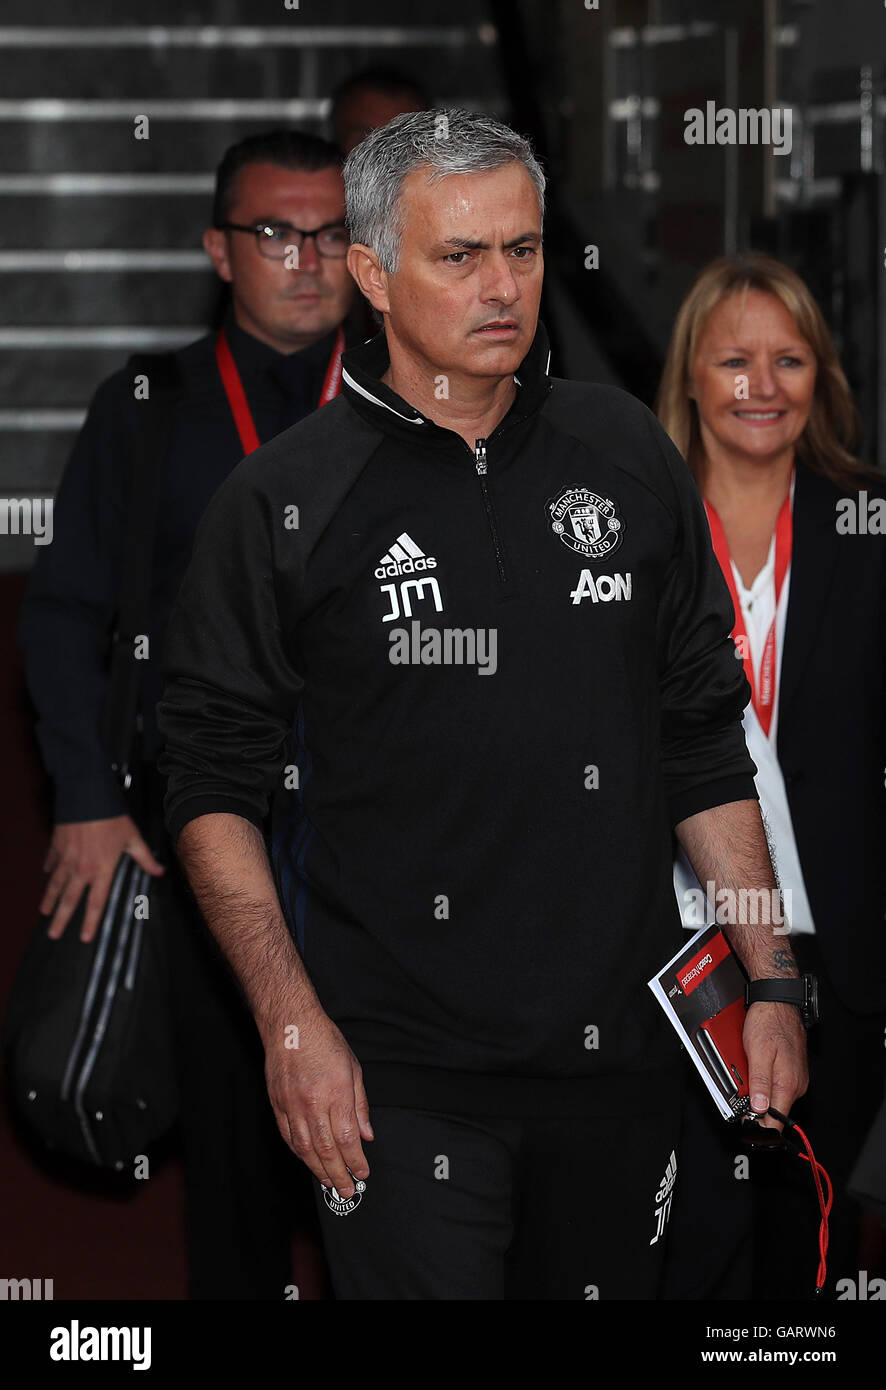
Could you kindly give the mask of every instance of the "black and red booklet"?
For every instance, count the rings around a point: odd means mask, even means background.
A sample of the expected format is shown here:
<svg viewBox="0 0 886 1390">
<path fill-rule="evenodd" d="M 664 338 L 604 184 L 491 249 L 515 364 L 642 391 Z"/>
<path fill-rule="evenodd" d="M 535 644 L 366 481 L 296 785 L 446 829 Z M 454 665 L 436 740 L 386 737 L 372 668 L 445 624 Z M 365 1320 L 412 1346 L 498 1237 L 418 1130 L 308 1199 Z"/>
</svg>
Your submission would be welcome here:
<svg viewBox="0 0 886 1390">
<path fill-rule="evenodd" d="M 665 1011 L 687 1050 L 723 1117 L 727 1119 L 739 1118 L 750 1112 L 747 1063 L 742 1038 L 746 1014 L 744 973 L 723 932 L 716 926 L 707 926 L 694 934 L 683 947 L 648 984 Z"/>
</svg>

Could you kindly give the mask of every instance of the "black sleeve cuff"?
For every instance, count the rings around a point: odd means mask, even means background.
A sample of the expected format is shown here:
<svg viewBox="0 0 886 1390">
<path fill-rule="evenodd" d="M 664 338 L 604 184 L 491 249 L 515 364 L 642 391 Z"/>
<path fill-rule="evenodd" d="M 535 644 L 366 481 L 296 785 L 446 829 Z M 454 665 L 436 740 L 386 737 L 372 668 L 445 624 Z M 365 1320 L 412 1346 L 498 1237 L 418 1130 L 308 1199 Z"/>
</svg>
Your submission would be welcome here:
<svg viewBox="0 0 886 1390">
<path fill-rule="evenodd" d="M 248 821 L 263 832 L 264 817 L 253 805 L 237 798 L 212 794 L 189 797 L 175 807 L 165 816 L 165 823 L 174 846 L 181 831 L 189 821 L 208 814 L 221 813 L 236 815 Z"/>
<path fill-rule="evenodd" d="M 682 791 L 669 799 L 671 826 L 676 825 L 689 817 L 717 806 L 743 800 L 759 800 L 754 779 L 750 774 L 740 774 L 705 783 Z"/>
<path fill-rule="evenodd" d="M 117 777 L 109 767 L 93 774 L 80 776 L 67 774 L 57 779 L 55 786 L 54 807 L 54 824 L 77 823 L 111 818 L 130 814 L 129 804 Z"/>
</svg>

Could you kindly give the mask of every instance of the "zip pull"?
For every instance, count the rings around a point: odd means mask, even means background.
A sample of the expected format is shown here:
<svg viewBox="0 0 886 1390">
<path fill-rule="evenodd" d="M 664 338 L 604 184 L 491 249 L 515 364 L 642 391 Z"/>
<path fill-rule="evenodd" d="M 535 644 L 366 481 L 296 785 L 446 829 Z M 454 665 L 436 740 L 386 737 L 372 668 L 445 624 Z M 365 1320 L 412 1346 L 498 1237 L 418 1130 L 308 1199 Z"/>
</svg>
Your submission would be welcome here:
<svg viewBox="0 0 886 1390">
<path fill-rule="evenodd" d="M 504 585 L 508 582 L 504 566 L 503 555 L 498 533 L 497 522 L 486 476 L 488 471 L 486 438 L 477 438 L 475 442 L 475 450 L 476 472 L 480 479 L 481 492 L 493 543 L 500 582 Z"/>
</svg>

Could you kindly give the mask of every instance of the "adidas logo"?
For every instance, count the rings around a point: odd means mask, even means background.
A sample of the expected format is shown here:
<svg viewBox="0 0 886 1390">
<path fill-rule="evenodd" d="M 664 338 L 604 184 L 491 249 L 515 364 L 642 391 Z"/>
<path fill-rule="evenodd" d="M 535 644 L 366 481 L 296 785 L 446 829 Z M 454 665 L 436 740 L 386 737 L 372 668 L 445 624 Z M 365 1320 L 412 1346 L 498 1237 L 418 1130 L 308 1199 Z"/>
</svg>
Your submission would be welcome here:
<svg viewBox="0 0 886 1390">
<path fill-rule="evenodd" d="M 397 538 L 388 551 L 381 559 L 374 572 L 375 578 L 382 579 L 436 568 L 436 559 L 432 556 L 427 556 L 408 534 L 403 532 Z"/>
</svg>

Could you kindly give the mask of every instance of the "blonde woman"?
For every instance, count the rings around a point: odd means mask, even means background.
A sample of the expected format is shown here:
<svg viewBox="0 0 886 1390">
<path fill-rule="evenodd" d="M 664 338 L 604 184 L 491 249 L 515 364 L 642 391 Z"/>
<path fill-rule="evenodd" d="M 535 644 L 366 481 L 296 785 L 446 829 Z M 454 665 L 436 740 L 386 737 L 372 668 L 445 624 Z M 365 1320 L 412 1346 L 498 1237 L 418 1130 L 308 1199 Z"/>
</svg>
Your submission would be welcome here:
<svg viewBox="0 0 886 1390">
<path fill-rule="evenodd" d="M 822 1021 L 810 1035 L 811 1083 L 794 1111 L 835 1180 L 829 1287 L 842 1277 L 858 1278 L 859 1209 L 844 1196 L 843 1185 L 882 1095 L 886 993 L 886 793 L 886 494 L 881 476 L 861 466 L 852 454 L 856 410 L 822 313 L 806 285 L 792 270 L 771 258 L 755 255 L 722 258 L 702 270 L 677 314 L 659 393 L 658 417 L 689 463 L 705 502 L 714 548 L 732 595 L 736 619 L 733 636 L 753 693 L 743 720 L 799 967 L 819 977 Z M 808 1297 L 817 1257 L 817 1211 L 807 1165 L 780 1154 L 751 1158 L 752 1184 L 736 1181 L 735 1136 L 722 1143 L 692 1101 L 686 1133 L 704 1129 L 713 1148 L 686 1142 L 683 1197 L 692 1163 L 703 1169 L 697 1180 L 717 1186 L 712 1220 L 719 1237 L 691 1252 L 675 1239 L 669 1277 L 672 1297 L 743 1297 L 740 1249 L 750 1227 L 748 1191 L 753 1188 L 754 1295 L 761 1297 Z M 688 863 L 681 859 L 674 873 L 681 908 L 700 899 Z M 734 1241 L 721 1239 L 731 1220 Z M 685 925 L 700 924 L 684 910 Z"/>
</svg>

